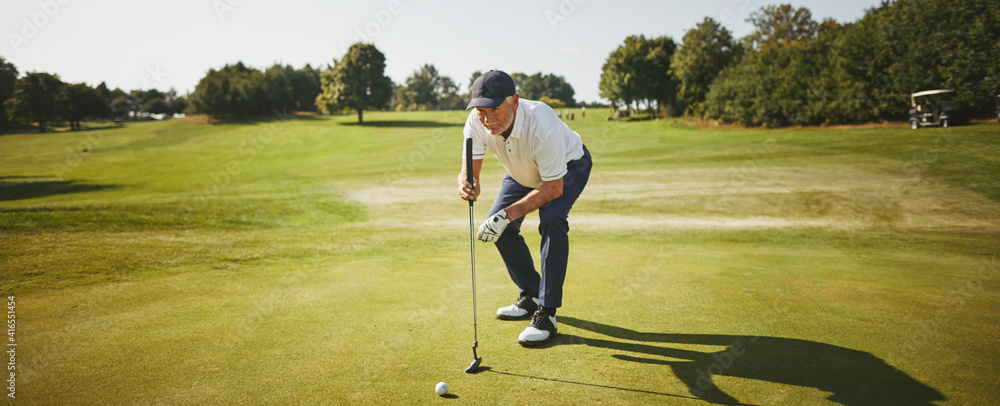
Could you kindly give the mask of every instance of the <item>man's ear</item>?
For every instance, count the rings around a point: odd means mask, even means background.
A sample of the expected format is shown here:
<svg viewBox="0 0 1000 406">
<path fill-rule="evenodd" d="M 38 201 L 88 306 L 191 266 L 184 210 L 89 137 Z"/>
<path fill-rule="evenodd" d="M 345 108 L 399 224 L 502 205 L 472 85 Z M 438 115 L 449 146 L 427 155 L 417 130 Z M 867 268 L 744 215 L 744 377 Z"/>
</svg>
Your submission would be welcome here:
<svg viewBox="0 0 1000 406">
<path fill-rule="evenodd" d="M 516 107 L 518 103 L 519 97 L 519 96 L 516 92 L 515 94 L 511 96 L 510 95 L 506 103 L 512 107 Z"/>
</svg>

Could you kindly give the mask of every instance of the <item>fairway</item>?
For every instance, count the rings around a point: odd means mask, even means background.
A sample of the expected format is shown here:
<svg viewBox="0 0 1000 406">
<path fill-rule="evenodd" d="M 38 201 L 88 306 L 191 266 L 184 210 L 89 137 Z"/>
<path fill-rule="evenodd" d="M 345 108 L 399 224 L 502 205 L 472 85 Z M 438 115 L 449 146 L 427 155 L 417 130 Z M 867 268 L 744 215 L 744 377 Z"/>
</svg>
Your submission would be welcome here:
<svg viewBox="0 0 1000 406">
<path fill-rule="evenodd" d="M 15 339 L 16 404 L 504 404 L 994 405 L 1000 402 L 1000 124 L 914 130 L 904 127 L 761 130 L 688 128 L 669 121 L 609 122 L 594 108 L 585 120 L 567 121 L 593 153 L 591 180 L 570 215 L 570 258 L 556 340 L 543 348 L 525 349 L 514 342 L 527 323 L 493 319 L 495 308 L 513 303 L 518 294 L 493 246 L 476 243 L 479 374 L 466 374 L 473 338 L 468 205 L 456 196 L 465 112 L 366 112 L 363 126 L 353 116 L 279 116 L 255 122 L 208 124 L 177 120 L 131 123 L 120 129 L 0 135 L 0 290 L 16 320 Z M 474 211 L 477 222 L 484 220 L 504 171 L 490 155 L 483 165 L 483 194 Z M 537 262 L 537 214 L 530 214 L 522 228 Z M 450 396 L 442 399 L 433 390 L 438 381 L 448 382 Z"/>
</svg>

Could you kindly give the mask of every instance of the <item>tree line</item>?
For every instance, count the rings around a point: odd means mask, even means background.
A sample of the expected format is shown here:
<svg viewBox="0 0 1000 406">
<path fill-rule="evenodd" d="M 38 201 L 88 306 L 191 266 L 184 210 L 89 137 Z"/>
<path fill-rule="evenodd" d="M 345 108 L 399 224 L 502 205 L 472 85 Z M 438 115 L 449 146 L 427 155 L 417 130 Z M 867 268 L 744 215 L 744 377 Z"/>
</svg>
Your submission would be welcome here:
<svg viewBox="0 0 1000 406">
<path fill-rule="evenodd" d="M 103 83 L 93 88 L 85 84 L 65 84 L 54 74 L 31 72 L 20 78 L 15 67 L 0 58 L 0 102 L 6 110 L 0 111 L 0 117 L 26 123 L 37 122 L 41 132 L 46 131 L 48 123 L 54 120 L 68 120 L 71 129 L 79 129 L 84 118 L 112 118 L 123 119 L 151 114 L 205 114 L 214 120 L 250 119 L 272 115 L 274 111 L 322 112 L 328 114 L 356 111 L 360 123 L 365 110 L 393 110 L 400 111 L 464 109 L 469 97 L 451 77 L 443 75 L 431 64 L 425 64 L 398 86 L 384 75 L 385 57 L 374 45 L 359 43 L 352 46 L 344 56 L 321 70 L 307 65 L 300 69 L 278 64 L 262 70 L 239 62 L 208 71 L 189 96 L 180 96 L 173 90 L 164 93 L 155 89 L 126 92 L 119 89 L 111 90 Z M 511 74 L 523 97 L 545 101 L 556 108 L 575 105 L 573 88 L 560 75 L 536 73 L 531 75 L 516 72 Z M 482 72 L 476 71 L 470 79 L 467 88 Z"/>
<path fill-rule="evenodd" d="M 190 105 L 186 113 L 205 114 L 214 119 L 238 119 L 253 118 L 273 115 L 272 111 L 316 111 L 315 99 L 320 90 L 320 71 L 307 64 L 299 70 L 287 65 L 276 64 L 264 70 L 246 66 L 241 61 L 217 70 L 213 68 L 199 82 L 189 98 Z"/>
<path fill-rule="evenodd" d="M 905 116 L 910 92 L 941 88 L 958 89 L 958 99 L 973 116 L 987 116 L 1000 89 L 1000 12 L 993 0 L 886 0 L 855 22 L 840 24 L 833 20 L 815 21 L 809 9 L 770 4 L 752 13 L 749 20 L 756 30 L 745 38 L 735 38 L 723 25 L 708 17 L 686 32 L 679 44 L 669 37 L 629 36 L 605 61 L 599 83 L 600 95 L 619 108 L 647 108 L 650 114 L 686 115 L 756 126 L 815 125 L 897 120 Z M 238 63 L 210 70 L 188 97 L 154 90 L 113 91 L 102 85 L 63 84 L 55 74 L 31 72 L 20 78 L 15 67 L 0 57 L 0 125 L 9 119 L 28 123 L 37 121 L 42 132 L 50 120 L 66 120 L 76 129 L 85 117 L 134 117 L 147 113 L 204 113 L 215 119 L 251 118 L 271 115 L 273 110 L 316 111 L 329 114 L 355 111 L 362 122 L 364 110 L 423 110 L 464 109 L 469 93 L 430 64 L 423 65 L 399 85 L 384 75 L 386 57 L 372 44 L 356 43 L 340 58 L 319 70 L 307 65 L 299 70 L 278 64 L 263 70 Z M 521 97 L 544 101 L 556 108 L 576 105 L 572 86 L 556 74 L 512 72 Z M 481 72 L 473 72 L 466 90 Z"/>
<path fill-rule="evenodd" d="M 172 89 L 164 93 L 156 89 L 124 91 L 118 87 L 112 90 L 103 82 L 95 87 L 82 83 L 65 83 L 56 75 L 43 72 L 29 72 L 19 78 L 17 67 L 0 56 L 0 126 L 13 122 L 38 123 L 39 132 L 45 132 L 52 121 L 66 121 L 72 130 L 82 130 L 82 121 L 88 118 L 95 119 L 121 120 L 140 117 L 149 114 L 160 114 L 169 115 L 184 112 L 188 105 L 187 100 Z"/>
<path fill-rule="evenodd" d="M 358 43 L 353 45 L 341 59 L 333 61 L 321 75 L 321 91 L 316 100 L 317 107 L 324 113 L 344 112 L 350 110 L 357 112 L 359 122 L 363 122 L 363 110 L 393 110 L 400 111 L 465 109 L 470 96 L 468 92 L 476 78 L 481 75 L 481 71 L 473 72 L 464 93 L 454 80 L 442 74 L 431 64 L 425 64 L 411 74 L 402 85 L 397 85 L 384 75 L 385 57 L 373 44 Z M 575 106 L 573 87 L 560 75 L 537 73 L 530 75 L 518 72 L 510 73 L 522 97 L 545 101 L 554 107 Z"/>
<path fill-rule="evenodd" d="M 706 18 L 685 34 L 679 47 L 668 37 L 649 39 L 633 36 L 609 55 L 603 68 L 600 86 L 601 95 L 620 107 L 646 105 L 653 115 L 662 105 L 668 112 L 755 126 L 818 125 L 897 120 L 905 118 L 911 92 L 949 87 L 958 91 L 958 101 L 974 116 L 988 116 L 1000 89 L 1000 10 L 993 0 L 965 0 L 957 3 L 943 0 L 888 0 L 869 10 L 856 22 L 840 24 L 833 20 L 815 21 L 808 9 L 782 5 L 765 6 L 750 15 L 755 32 L 739 40 L 714 19 Z"/>
</svg>

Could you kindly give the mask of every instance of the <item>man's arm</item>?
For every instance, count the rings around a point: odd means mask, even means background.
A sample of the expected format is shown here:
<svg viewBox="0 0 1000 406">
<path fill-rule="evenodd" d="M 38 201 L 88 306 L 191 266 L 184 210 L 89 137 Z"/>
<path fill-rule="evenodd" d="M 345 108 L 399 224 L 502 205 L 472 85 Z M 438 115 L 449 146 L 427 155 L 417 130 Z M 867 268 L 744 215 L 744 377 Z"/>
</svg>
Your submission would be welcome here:
<svg viewBox="0 0 1000 406">
<path fill-rule="evenodd" d="M 466 160 L 463 158 L 462 165 L 462 169 L 458 177 L 459 195 L 463 200 L 469 200 L 476 201 L 477 198 L 481 191 L 479 177 L 483 162 L 482 159 L 472 161 L 474 186 L 469 184 L 467 178 L 467 167 Z"/>
<path fill-rule="evenodd" d="M 506 211 L 508 219 L 513 220 L 524 216 L 536 210 L 545 204 L 561 196 L 563 192 L 563 178 L 550 181 L 544 181 L 540 187 L 530 192 L 524 197 L 518 201 L 504 209 Z"/>
</svg>

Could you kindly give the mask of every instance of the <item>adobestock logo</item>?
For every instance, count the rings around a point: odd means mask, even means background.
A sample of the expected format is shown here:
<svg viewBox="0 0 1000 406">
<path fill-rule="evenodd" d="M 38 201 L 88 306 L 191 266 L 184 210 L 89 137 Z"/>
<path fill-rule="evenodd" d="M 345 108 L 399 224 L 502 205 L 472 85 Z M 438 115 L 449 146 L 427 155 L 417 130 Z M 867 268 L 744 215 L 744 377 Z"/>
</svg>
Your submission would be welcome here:
<svg viewBox="0 0 1000 406">
<path fill-rule="evenodd" d="M 23 22 L 20 33 L 13 31 L 8 32 L 8 39 L 12 48 L 16 53 L 20 51 L 21 46 L 26 45 L 29 41 L 37 36 L 41 29 L 47 26 L 52 19 L 62 10 L 62 6 L 68 4 L 71 0 L 42 0 L 37 3 L 40 9 L 33 14 L 30 19 L 22 16 L 21 21 Z"/>
<path fill-rule="evenodd" d="M 552 31 L 555 32 L 557 28 L 557 24 L 563 22 L 567 21 L 568 17 L 575 13 L 577 9 L 576 5 L 581 5 L 587 0 L 562 0 L 557 6 L 555 10 L 546 10 L 545 16 L 550 25 Z"/>
<path fill-rule="evenodd" d="M 216 13 L 220 21 L 225 21 L 225 15 L 232 12 L 236 10 L 236 7 L 240 6 L 243 2 L 243 0 L 216 0 L 212 2 L 212 6 Z"/>
</svg>

